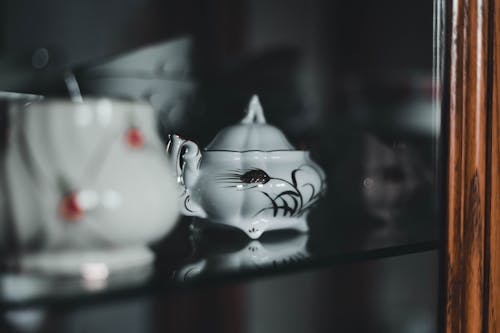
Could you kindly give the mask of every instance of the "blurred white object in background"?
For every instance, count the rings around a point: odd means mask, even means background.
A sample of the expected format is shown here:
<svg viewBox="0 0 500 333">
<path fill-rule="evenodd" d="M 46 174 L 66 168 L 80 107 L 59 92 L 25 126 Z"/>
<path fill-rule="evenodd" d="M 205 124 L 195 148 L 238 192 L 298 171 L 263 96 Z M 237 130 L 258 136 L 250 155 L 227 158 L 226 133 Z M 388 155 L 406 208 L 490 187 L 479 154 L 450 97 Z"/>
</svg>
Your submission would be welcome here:
<svg viewBox="0 0 500 333">
<path fill-rule="evenodd" d="M 188 37 L 181 37 L 156 44 L 147 46 L 118 55 L 110 59 L 99 60 L 96 64 L 90 64 L 79 70 L 77 76 L 84 95 L 91 96 L 101 96 L 144 101 L 150 103 L 156 111 L 161 133 L 165 134 L 172 129 L 178 130 L 187 124 L 189 116 L 195 111 L 193 107 L 196 90 L 196 85 L 192 69 L 192 39 Z"/>
<path fill-rule="evenodd" d="M 192 41 L 190 37 L 186 36 L 164 41 L 160 43 L 146 46 L 114 57 L 106 60 L 99 61 L 95 64 L 91 64 L 84 69 L 85 75 L 92 76 L 120 76 L 135 77 L 147 75 L 179 79 L 186 78 L 191 74 L 191 63 Z"/>
<path fill-rule="evenodd" d="M 23 270 L 68 275 L 82 275 L 82 270 L 88 263 L 99 264 L 110 273 L 114 271 L 151 263 L 153 256 L 145 247 L 147 243 L 160 239 L 174 226 L 178 216 L 178 199 L 175 182 L 170 171 L 156 128 L 153 109 L 146 103 L 126 102 L 108 99 L 87 99 L 81 104 L 62 99 L 47 99 L 27 104 L 12 103 L 10 107 L 10 126 L 5 168 L 5 192 L 11 215 L 0 229 L 8 230 L 21 259 L 17 262 Z"/>
<path fill-rule="evenodd" d="M 10 326 L 15 327 L 16 332 L 24 333 L 33 332 L 39 332 L 42 326 L 46 316 L 46 311 L 40 308 L 37 307 L 33 308 L 24 309 L 16 310 L 10 310 L 5 312 L 4 318 Z"/>
<path fill-rule="evenodd" d="M 113 76 L 93 77 L 95 78 L 82 77 L 79 82 L 82 84 L 84 94 L 88 95 L 112 97 L 146 102 L 151 104 L 156 113 L 156 117 L 159 122 L 161 132 L 165 132 L 175 128 L 181 128 L 186 125 L 189 116 L 193 111 L 192 105 L 194 101 L 195 86 L 193 82 L 187 81 L 177 81 L 169 79 L 154 77 L 135 77 Z"/>
</svg>

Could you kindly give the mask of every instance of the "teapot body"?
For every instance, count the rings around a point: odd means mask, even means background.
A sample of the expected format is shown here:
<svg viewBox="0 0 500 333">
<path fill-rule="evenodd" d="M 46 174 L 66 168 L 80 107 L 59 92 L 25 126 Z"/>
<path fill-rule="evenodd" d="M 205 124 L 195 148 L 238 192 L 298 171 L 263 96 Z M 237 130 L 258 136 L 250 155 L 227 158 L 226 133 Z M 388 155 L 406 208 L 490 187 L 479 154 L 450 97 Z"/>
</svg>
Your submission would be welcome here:
<svg viewBox="0 0 500 333">
<path fill-rule="evenodd" d="M 253 239 L 260 237 L 262 233 L 269 230 L 284 229 L 297 229 L 301 231 L 307 231 L 306 218 L 310 209 L 314 206 L 325 190 L 325 175 L 319 166 L 311 160 L 307 151 L 251 151 L 243 152 L 221 151 L 203 151 L 199 166 L 199 174 L 196 182 L 186 189 L 183 199 L 183 209 L 185 214 L 206 217 L 212 222 L 233 227 L 240 229 Z"/>
<path fill-rule="evenodd" d="M 8 222 L 21 252 L 92 250 L 131 247 L 148 243 L 161 237 L 173 227 L 178 215 L 176 184 L 172 177 L 157 134 L 153 111 L 148 105 L 104 99 L 89 99 L 82 103 L 75 103 L 64 100 L 48 100 L 25 105 L 15 104 L 11 106 L 9 139 L 5 160 L 5 193 L 10 209 Z M 175 204 L 164 204 L 169 201 Z"/>
</svg>

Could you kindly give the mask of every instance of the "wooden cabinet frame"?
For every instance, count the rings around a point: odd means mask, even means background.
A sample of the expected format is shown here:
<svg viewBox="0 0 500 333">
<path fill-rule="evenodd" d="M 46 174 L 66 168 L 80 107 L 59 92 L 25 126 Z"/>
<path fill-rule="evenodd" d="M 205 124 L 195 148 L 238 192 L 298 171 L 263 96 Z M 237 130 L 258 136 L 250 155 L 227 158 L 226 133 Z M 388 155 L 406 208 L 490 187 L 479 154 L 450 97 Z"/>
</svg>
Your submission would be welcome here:
<svg viewBox="0 0 500 333">
<path fill-rule="evenodd" d="M 500 332 L 500 177 L 500 149 L 499 145 L 500 113 L 500 0 L 448 0 L 446 4 L 446 23 L 443 109 L 444 131 L 447 142 L 447 161 L 446 258 L 445 266 L 447 287 L 445 325 L 447 333 L 472 332 Z"/>
</svg>

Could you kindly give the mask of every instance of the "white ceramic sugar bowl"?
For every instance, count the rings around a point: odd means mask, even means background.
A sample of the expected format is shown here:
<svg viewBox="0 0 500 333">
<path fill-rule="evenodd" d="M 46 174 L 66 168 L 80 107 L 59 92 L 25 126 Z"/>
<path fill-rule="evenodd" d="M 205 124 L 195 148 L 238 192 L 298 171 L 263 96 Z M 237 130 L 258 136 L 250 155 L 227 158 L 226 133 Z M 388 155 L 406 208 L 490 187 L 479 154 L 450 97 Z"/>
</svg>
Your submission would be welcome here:
<svg viewBox="0 0 500 333">
<path fill-rule="evenodd" d="M 151 262 L 152 255 L 145 245 L 163 236 L 173 227 L 178 217 L 177 188 L 163 151 L 163 146 L 157 134 L 153 110 L 148 104 L 107 99 L 89 99 L 81 103 L 60 99 L 48 99 L 27 104 L 14 103 L 10 108 L 10 129 L 8 147 L 5 158 L 5 192 L 10 210 L 10 219 L 0 222 L 0 242 L 14 239 L 14 246 L 21 254 L 20 263 L 23 269 L 52 273 L 75 274 L 89 262 L 103 264 L 109 271 Z M 2 230 L 10 230 L 9 234 L 2 234 Z"/>
<path fill-rule="evenodd" d="M 306 219 L 308 212 L 325 191 L 325 175 L 321 168 L 310 159 L 308 151 L 296 150 L 279 129 L 266 123 L 262 108 L 256 95 L 250 101 L 247 115 L 240 123 L 223 129 L 201 153 L 198 147 L 195 143 L 173 135 L 166 149 L 177 172 L 178 182 L 181 186 L 182 212 L 186 215 L 208 218 L 212 222 L 240 229 L 253 239 L 259 238 L 265 231 L 279 229 L 296 229 L 302 231 L 308 231 Z"/>
</svg>

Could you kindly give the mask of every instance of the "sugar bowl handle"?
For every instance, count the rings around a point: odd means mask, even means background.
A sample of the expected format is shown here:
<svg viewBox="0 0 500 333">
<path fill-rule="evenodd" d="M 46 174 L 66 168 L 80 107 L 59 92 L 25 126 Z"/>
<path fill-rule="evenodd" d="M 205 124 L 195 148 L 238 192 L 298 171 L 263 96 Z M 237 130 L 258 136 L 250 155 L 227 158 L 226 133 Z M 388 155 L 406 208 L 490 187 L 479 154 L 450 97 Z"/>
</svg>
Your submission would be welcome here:
<svg viewBox="0 0 500 333">
<path fill-rule="evenodd" d="M 177 135 L 170 135 L 166 150 L 168 156 L 172 165 L 172 169 L 175 170 L 175 175 L 178 184 L 182 187 L 183 191 L 181 198 L 183 199 L 182 208 L 184 215 L 206 217 L 205 213 L 198 204 L 194 203 L 191 197 L 191 190 L 196 182 L 200 172 L 201 153 L 197 144 L 192 141 L 183 139 Z"/>
</svg>

